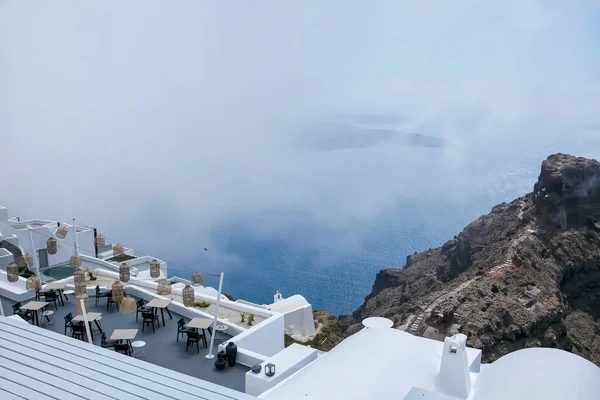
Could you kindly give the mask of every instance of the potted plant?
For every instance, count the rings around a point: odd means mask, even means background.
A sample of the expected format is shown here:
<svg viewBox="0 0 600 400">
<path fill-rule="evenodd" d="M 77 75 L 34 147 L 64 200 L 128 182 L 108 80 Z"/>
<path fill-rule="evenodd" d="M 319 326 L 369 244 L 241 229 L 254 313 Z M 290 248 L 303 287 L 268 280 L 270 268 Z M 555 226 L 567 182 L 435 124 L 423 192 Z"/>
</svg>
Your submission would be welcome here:
<svg viewBox="0 0 600 400">
<path fill-rule="evenodd" d="M 92 270 L 88 270 L 87 273 L 90 281 L 94 281 L 97 280 L 97 277 L 93 276 L 93 274 Z"/>
<path fill-rule="evenodd" d="M 247 322 L 248 326 L 252 326 L 253 322 L 254 322 L 255 316 L 254 314 L 249 314 L 247 317 Z"/>
<path fill-rule="evenodd" d="M 240 313 L 240 321 L 241 323 L 245 322 L 246 316 L 246 314 L 244 313 Z"/>
</svg>

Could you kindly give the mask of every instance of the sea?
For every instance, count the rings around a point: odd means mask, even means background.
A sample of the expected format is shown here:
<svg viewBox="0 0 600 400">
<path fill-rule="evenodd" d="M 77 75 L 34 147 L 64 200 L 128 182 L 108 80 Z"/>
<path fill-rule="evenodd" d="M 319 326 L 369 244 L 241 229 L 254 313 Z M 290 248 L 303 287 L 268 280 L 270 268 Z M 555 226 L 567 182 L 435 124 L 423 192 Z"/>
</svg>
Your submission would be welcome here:
<svg viewBox="0 0 600 400">
<path fill-rule="evenodd" d="M 221 249 L 237 261 L 214 267 L 224 272 L 223 293 L 262 305 L 271 303 L 277 290 L 285 297 L 300 293 L 317 309 L 325 309 L 335 315 L 348 314 L 360 306 L 371 289 L 378 271 L 385 268 L 403 268 L 407 255 L 440 246 L 457 234 L 469 223 L 501 202 L 508 202 L 531 191 L 538 177 L 542 161 L 550 154 L 561 152 L 599 159 L 600 130 L 583 127 L 546 127 L 543 134 L 534 130 L 538 128 L 525 125 L 493 130 L 493 134 L 438 135 L 447 139 L 447 148 L 410 147 L 376 143 L 357 149 L 337 149 L 306 157 L 333 158 L 343 156 L 355 169 L 357 162 L 361 169 L 360 178 L 367 193 L 357 195 L 359 206 L 354 205 L 357 219 L 351 213 L 339 224 L 324 223 L 298 210 L 281 208 L 269 213 L 223 222 L 213 235 L 215 240 L 222 244 Z M 169 267 L 170 275 L 187 277 L 192 272 L 179 265 L 193 265 L 194 258 L 176 259 Z M 270 223 L 274 220 L 286 221 L 285 226 L 272 235 L 264 234 L 257 235 L 254 227 Z M 208 276 L 206 284 L 217 287 L 217 278 Z M 339 197 L 340 205 L 347 204 L 347 199 Z M 385 201 L 377 201 L 383 192 Z M 369 179 L 370 167 L 374 175 Z M 377 123 L 369 127 L 382 127 Z M 381 168 L 382 163 L 391 168 Z"/>
</svg>

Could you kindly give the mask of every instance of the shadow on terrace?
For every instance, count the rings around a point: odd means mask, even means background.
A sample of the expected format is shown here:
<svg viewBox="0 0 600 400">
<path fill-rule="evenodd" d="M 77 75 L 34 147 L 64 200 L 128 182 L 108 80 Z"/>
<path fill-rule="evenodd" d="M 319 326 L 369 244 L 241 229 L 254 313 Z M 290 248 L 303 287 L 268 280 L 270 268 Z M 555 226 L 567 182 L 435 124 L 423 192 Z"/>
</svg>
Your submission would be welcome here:
<svg viewBox="0 0 600 400">
<path fill-rule="evenodd" d="M 164 314 L 165 322 L 164 327 L 160 311 L 158 310 L 158 320 L 155 324 L 155 332 L 150 324 L 145 325 L 142 333 L 143 319 L 141 314 L 132 314 L 122 314 L 114 303 L 109 305 L 107 311 L 107 297 L 100 297 L 96 306 L 96 298 L 90 296 L 88 313 L 101 313 L 100 327 L 109 340 L 115 329 L 137 329 L 137 333 L 131 342 L 140 341 L 145 342 L 145 346 L 138 348 L 133 347 L 134 357 L 145 353 L 141 360 L 180 372 L 236 390 L 243 392 L 245 384 L 245 374 L 250 369 L 237 363 L 232 367 L 227 366 L 224 370 L 216 370 L 215 363 L 219 343 L 231 337 L 222 332 L 217 332 L 213 349 L 214 359 L 205 359 L 208 349 L 200 338 L 199 353 L 195 343 L 190 343 L 186 353 L 187 334 L 178 334 L 178 321 L 183 317 L 171 311 L 172 320 L 166 310 Z M 58 300 L 56 307 L 52 301 L 45 309 L 54 311 L 52 321 L 48 322 L 39 310 L 39 321 L 42 328 L 65 334 L 65 318 L 70 312 L 72 316 L 77 316 L 75 301 L 73 295 L 68 295 L 69 300 L 62 305 Z M 2 297 L 2 304 L 6 315 L 11 315 L 15 302 Z M 96 324 L 92 322 L 94 344 L 101 346 L 101 335 Z M 206 329 L 206 342 L 210 344 L 210 333 Z M 72 332 L 71 328 L 66 328 L 66 334 L 70 336 Z M 106 351 L 115 351 L 112 347 Z M 85 333 L 82 340 L 87 340 Z M 186 317 L 185 322 L 190 322 Z M 28 302 L 24 300 L 23 305 Z"/>
</svg>

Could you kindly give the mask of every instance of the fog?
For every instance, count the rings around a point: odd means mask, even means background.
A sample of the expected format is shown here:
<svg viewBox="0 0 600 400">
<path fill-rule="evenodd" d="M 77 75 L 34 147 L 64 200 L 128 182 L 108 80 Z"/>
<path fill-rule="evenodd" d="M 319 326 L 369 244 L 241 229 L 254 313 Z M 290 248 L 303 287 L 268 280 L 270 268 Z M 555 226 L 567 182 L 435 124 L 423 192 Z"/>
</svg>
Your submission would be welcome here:
<svg viewBox="0 0 600 400">
<path fill-rule="evenodd" d="M 68 220 L 74 217 L 131 247 L 168 259 L 189 259 L 206 246 L 214 262 L 228 260 L 225 229 L 243 221 L 246 235 L 262 238 L 303 238 L 307 247 L 330 248 L 345 256 L 362 243 L 358 233 L 370 230 L 399 199 L 416 198 L 425 190 L 454 182 L 447 201 L 461 201 L 462 189 L 470 183 L 470 159 L 478 148 L 500 153 L 518 147 L 521 152 L 534 151 L 536 143 L 572 135 L 597 138 L 600 81 L 599 30 L 600 23 L 598 2 L 526 1 L 433 1 L 307 1 L 219 2 L 197 1 L 59 1 L 31 2 L 4 0 L 0 2 L 0 136 L 2 176 L 0 203 L 22 217 Z M 451 145 L 434 154 L 384 142 L 363 148 L 314 153 L 297 148 L 299 126 L 338 113 L 398 116 L 394 129 L 446 138 Z M 317 228 L 304 231 L 299 221 Z"/>
</svg>

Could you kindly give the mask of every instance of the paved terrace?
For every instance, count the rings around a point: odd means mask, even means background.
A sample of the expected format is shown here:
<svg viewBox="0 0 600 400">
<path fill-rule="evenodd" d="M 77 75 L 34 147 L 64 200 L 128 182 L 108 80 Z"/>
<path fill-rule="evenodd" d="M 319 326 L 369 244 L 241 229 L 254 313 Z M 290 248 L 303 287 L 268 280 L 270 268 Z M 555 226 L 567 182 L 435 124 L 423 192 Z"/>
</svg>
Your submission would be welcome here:
<svg viewBox="0 0 600 400">
<path fill-rule="evenodd" d="M 142 340 L 146 342 L 144 349 L 146 356 L 141 360 L 242 392 L 245 388 L 245 374 L 250 369 L 237 363 L 233 368 L 228 366 L 222 371 L 217 371 L 214 366 L 214 359 L 210 360 L 204 357 L 209 351 L 200 344 L 200 354 L 198 354 L 195 345 L 190 345 L 187 354 L 185 350 L 186 340 L 185 334 L 177 340 L 177 322 L 182 316 L 171 312 L 173 319 L 169 319 L 168 315 L 165 311 L 165 318 L 166 326 L 162 326 L 162 318 L 160 327 L 156 326 L 156 332 L 152 333 L 152 326 L 146 327 L 142 334 L 142 316 L 136 323 L 136 314 L 126 315 L 120 313 L 113 304 L 107 313 L 107 298 L 101 298 L 97 307 L 94 298 L 90 296 L 88 312 L 102 312 L 101 326 L 109 339 L 114 329 L 139 329 L 135 340 Z M 48 306 L 48 310 L 55 310 L 54 319 L 56 324 L 42 327 L 64 335 L 64 316 L 71 312 L 73 316 L 77 316 L 74 298 L 70 295 L 71 302 L 65 302 L 64 306 L 59 305 L 56 311 L 52 303 Z M 6 316 L 12 315 L 12 307 L 14 301 L 0 297 Z M 99 332 L 94 332 L 94 343 L 100 346 L 101 336 Z M 215 355 L 222 334 L 218 332 L 213 351 Z M 207 331 L 207 341 L 210 346 L 210 336 Z M 70 335 L 69 329 L 66 334 Z M 40 322 L 42 321 L 40 312 Z M 91 326 L 95 328 L 95 323 Z"/>
</svg>

